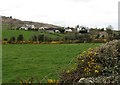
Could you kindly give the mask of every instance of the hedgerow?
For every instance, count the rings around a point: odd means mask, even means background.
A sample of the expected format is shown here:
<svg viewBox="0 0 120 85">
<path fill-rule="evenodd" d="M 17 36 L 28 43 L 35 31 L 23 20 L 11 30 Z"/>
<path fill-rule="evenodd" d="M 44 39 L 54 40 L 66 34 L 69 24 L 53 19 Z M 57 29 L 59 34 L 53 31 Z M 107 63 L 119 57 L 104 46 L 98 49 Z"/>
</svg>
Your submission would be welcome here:
<svg viewBox="0 0 120 85">
<path fill-rule="evenodd" d="M 85 52 L 85 50 L 82 54 L 81 53 L 77 59 L 77 61 L 76 66 L 72 69 L 68 69 L 63 71 L 60 78 L 60 82 L 58 82 L 62 84 L 67 83 L 71 83 L 78 82 L 81 80 L 79 79 L 86 78 L 84 79 L 88 78 L 93 77 L 91 78 L 96 78 L 100 77 L 101 78 L 100 76 L 104 76 L 104 79 L 108 79 L 105 77 L 115 76 L 119 76 L 120 74 L 120 40 L 115 40 L 110 42 L 109 42 L 105 44 L 100 47 L 93 49 L 89 49 L 89 50 Z M 120 80 L 117 80 L 117 82 L 120 82 Z M 116 79 L 112 79 L 113 81 Z M 104 83 L 106 82 L 102 82 L 100 83 Z M 116 78 L 119 79 L 120 79 L 120 78 Z"/>
</svg>

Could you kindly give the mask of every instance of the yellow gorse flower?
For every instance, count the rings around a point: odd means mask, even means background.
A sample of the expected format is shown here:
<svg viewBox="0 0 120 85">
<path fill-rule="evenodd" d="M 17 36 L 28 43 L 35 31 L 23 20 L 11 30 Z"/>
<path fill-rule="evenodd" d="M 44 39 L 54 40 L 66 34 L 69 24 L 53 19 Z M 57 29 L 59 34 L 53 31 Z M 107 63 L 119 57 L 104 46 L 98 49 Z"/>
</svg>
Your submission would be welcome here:
<svg viewBox="0 0 120 85">
<path fill-rule="evenodd" d="M 98 65 L 96 65 L 95 68 L 100 68 L 100 66 Z"/>
<path fill-rule="evenodd" d="M 48 79 L 48 81 L 46 82 L 51 83 L 58 83 L 60 81 L 58 80 Z"/>
<path fill-rule="evenodd" d="M 67 69 L 67 73 L 70 73 L 69 69 L 68 71 Z"/>
<path fill-rule="evenodd" d="M 52 79 L 48 79 L 48 83 L 54 83 L 54 81 Z"/>
<path fill-rule="evenodd" d="M 95 73 L 99 73 L 99 71 L 97 70 L 95 70 Z"/>
<path fill-rule="evenodd" d="M 84 60 L 81 60 L 81 62 L 84 62 Z"/>
</svg>

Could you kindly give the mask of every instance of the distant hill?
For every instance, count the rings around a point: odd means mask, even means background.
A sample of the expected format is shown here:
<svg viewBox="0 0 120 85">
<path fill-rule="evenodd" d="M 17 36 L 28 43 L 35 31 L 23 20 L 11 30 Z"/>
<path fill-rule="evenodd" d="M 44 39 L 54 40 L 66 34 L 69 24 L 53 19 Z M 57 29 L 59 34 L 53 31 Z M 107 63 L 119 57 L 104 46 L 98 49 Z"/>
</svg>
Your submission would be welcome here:
<svg viewBox="0 0 120 85">
<path fill-rule="evenodd" d="M 57 26 L 52 24 L 47 24 L 47 23 L 34 22 L 34 21 L 22 21 L 23 20 L 16 19 L 11 17 L 2 16 L 3 29 L 9 29 L 11 25 L 14 30 L 14 28 L 20 27 L 26 24 L 34 25 L 36 28 L 40 28 L 40 27 L 48 27 L 48 28 L 60 28 L 60 26 Z M 6 26 L 6 27 L 5 26 Z M 5 27 L 5 28 L 4 28 Z"/>
</svg>

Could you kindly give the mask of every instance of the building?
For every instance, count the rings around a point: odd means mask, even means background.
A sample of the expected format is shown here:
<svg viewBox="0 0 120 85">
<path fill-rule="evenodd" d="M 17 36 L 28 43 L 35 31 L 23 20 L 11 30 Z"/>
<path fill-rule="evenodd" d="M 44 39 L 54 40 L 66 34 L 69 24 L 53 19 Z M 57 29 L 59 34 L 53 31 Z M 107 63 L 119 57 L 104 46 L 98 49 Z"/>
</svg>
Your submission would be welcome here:
<svg viewBox="0 0 120 85">
<path fill-rule="evenodd" d="M 84 26 L 79 26 L 77 27 L 76 28 L 77 33 L 78 32 L 82 31 L 86 31 L 89 32 L 89 28 Z"/>
<path fill-rule="evenodd" d="M 26 30 L 35 29 L 35 26 L 34 25 L 30 25 L 26 24 L 21 27 L 19 28 L 22 30 Z"/>
<path fill-rule="evenodd" d="M 65 28 L 65 32 L 72 32 L 72 29 L 70 27 L 66 27 L 68 28 Z"/>
</svg>

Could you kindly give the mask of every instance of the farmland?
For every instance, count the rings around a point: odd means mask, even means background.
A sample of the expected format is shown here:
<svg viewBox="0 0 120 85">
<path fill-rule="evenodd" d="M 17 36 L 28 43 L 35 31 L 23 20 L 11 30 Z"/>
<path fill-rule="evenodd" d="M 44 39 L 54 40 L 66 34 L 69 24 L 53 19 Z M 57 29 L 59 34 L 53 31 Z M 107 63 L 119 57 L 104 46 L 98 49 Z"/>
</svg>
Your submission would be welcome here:
<svg viewBox="0 0 120 85">
<path fill-rule="evenodd" d="M 29 40 L 32 36 L 36 35 L 43 34 L 46 36 L 49 36 L 49 38 L 56 39 L 56 38 L 63 39 L 64 35 L 65 34 L 54 33 L 42 32 L 36 31 L 32 31 L 18 30 L 2 30 L 2 38 L 4 39 L 5 38 L 9 39 L 14 36 L 15 38 L 19 37 L 17 36 L 21 34 L 24 36 L 24 40 Z"/>
<path fill-rule="evenodd" d="M 85 43 L 83 44 L 42 44 L 38 45 L 30 44 L 16 44 L 14 45 L 10 44 L 4 45 L 2 46 L 2 50 L 3 62 L 2 60 L 3 66 L 3 83 L 19 82 L 19 79 L 17 78 L 25 79 L 29 79 L 27 78 L 34 77 L 36 79 L 41 80 L 42 78 L 50 73 L 52 73 L 46 78 L 58 79 L 57 73 L 59 73 L 64 69 L 65 69 L 71 60 L 72 59 L 78 55 L 82 52 L 88 49 L 88 48 L 92 48 L 102 45 L 98 43 L 97 44 L 89 43 Z M 43 82 L 45 82 L 44 80 Z"/>
</svg>

